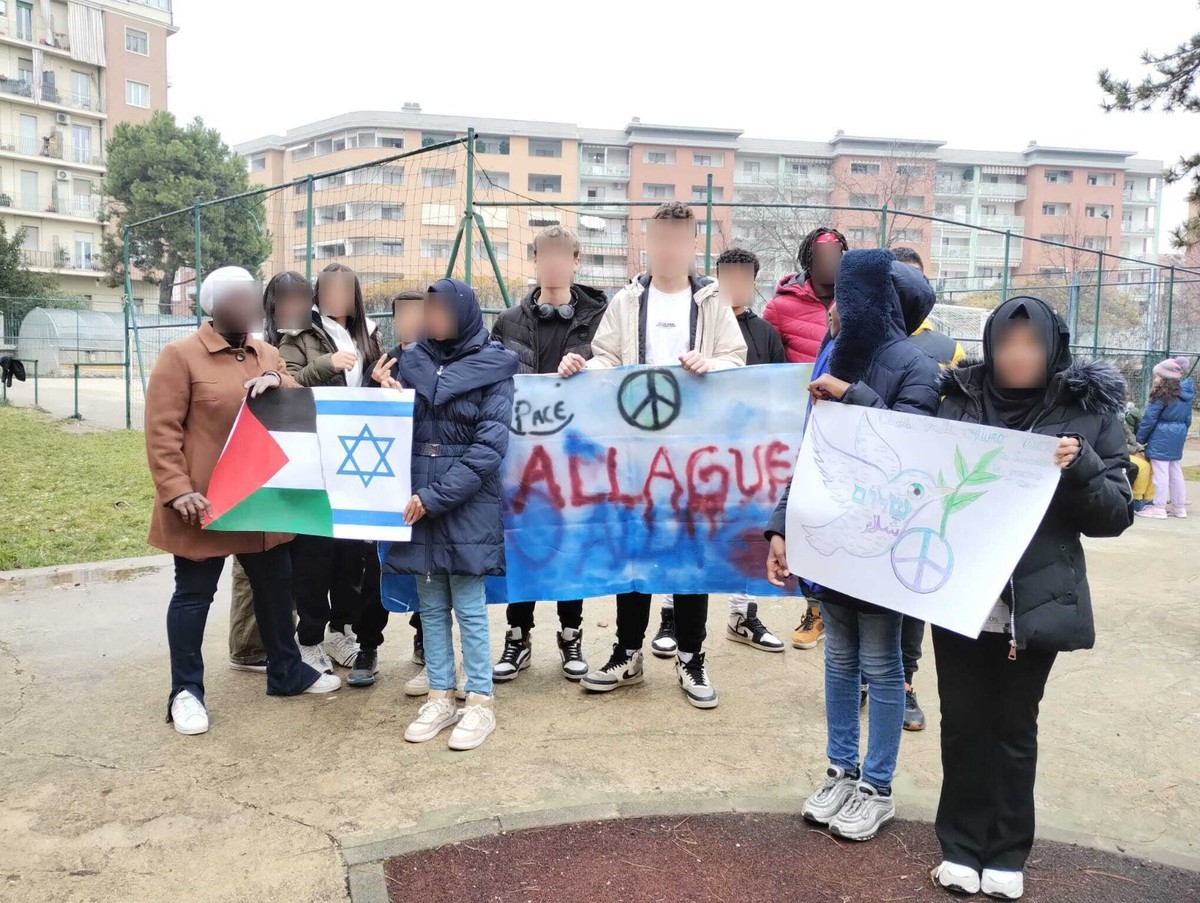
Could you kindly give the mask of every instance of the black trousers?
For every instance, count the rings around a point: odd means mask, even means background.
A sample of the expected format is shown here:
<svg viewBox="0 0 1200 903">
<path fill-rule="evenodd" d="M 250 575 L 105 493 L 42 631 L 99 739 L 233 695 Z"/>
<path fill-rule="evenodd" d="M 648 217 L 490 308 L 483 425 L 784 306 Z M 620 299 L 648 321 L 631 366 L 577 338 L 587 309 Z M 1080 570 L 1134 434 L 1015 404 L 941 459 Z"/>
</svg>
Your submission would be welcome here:
<svg viewBox="0 0 1200 903">
<path fill-rule="evenodd" d="M 706 627 L 709 594 L 674 594 L 675 635 L 679 652 L 700 653 L 706 636 Z M 622 649 L 640 649 L 643 645 L 651 613 L 651 597 L 648 593 L 631 593 L 617 594 L 616 632 L 618 645 Z"/>
<path fill-rule="evenodd" d="M 905 683 L 911 685 L 913 677 L 918 670 L 918 662 L 922 655 L 922 648 L 925 630 L 925 622 L 921 620 L 905 615 L 902 622 L 901 639 L 901 647 L 905 679 Z"/>
<path fill-rule="evenodd" d="M 509 603 L 506 609 L 507 624 L 511 627 L 521 628 L 524 636 L 535 627 L 534 620 L 535 603 L 531 602 Z M 557 611 L 561 629 L 580 629 L 582 625 L 583 600 L 578 600 L 557 601 Z"/>
<path fill-rule="evenodd" d="M 381 597 L 380 576 L 380 564 L 375 543 L 361 543 L 365 548 L 363 560 L 363 579 L 361 591 L 361 607 L 358 613 L 358 617 L 351 622 L 361 648 L 375 649 L 384 643 L 384 630 L 388 623 L 390 613 L 383 605 Z"/>
<path fill-rule="evenodd" d="M 985 633 L 973 640 L 935 626 L 932 631 L 941 708 L 941 748 L 943 780 L 935 827 L 945 860 L 977 869 L 1022 870 L 1032 846 L 1035 829 L 1034 789 L 1037 764 L 1037 721 L 1039 705 L 1057 653 L 1022 650 L 1015 661 L 1008 660 L 1009 644 L 1005 634 Z"/>
<path fill-rule="evenodd" d="M 386 612 L 380 613 L 379 567 L 376 543 L 354 540 L 299 535 L 291 542 L 292 560 L 292 591 L 299 622 L 297 634 L 300 645 L 318 645 L 324 640 L 327 624 L 339 630 L 348 623 L 358 632 L 359 625 L 376 634 L 382 643 L 382 624 L 386 624 Z M 372 623 L 360 625 L 359 619 L 364 610 L 369 610 Z"/>
</svg>

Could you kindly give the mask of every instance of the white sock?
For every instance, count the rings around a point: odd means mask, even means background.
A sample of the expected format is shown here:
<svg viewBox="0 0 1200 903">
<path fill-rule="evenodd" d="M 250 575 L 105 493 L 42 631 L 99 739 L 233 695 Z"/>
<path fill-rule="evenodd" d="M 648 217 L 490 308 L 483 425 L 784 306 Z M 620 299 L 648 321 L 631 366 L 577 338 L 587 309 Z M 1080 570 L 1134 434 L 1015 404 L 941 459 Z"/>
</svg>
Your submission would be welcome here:
<svg viewBox="0 0 1200 903">
<path fill-rule="evenodd" d="M 631 659 L 634 655 L 641 651 L 640 649 L 627 649 L 625 650 L 627 657 Z"/>
<path fill-rule="evenodd" d="M 674 599 L 672 593 L 664 596 L 661 607 L 663 611 L 673 611 L 674 603 Z"/>
<path fill-rule="evenodd" d="M 679 661 L 685 664 L 691 661 L 693 657 L 693 653 L 681 651 L 680 650 L 677 654 Z"/>
</svg>

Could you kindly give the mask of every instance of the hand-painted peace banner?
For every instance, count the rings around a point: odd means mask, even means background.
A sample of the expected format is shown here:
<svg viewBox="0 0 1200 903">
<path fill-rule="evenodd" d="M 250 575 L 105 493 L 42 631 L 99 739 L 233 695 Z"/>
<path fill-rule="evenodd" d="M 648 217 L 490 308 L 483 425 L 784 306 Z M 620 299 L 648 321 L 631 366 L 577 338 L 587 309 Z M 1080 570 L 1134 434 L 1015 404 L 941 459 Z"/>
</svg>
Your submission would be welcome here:
<svg viewBox="0 0 1200 903">
<path fill-rule="evenodd" d="M 808 580 L 857 598 L 910 615 L 971 637 L 977 636 L 1040 522 L 1059 483 L 1059 471 L 1053 461 L 1055 437 L 828 402 L 815 404 L 789 496 L 786 545 L 789 569 Z"/>
<path fill-rule="evenodd" d="M 587 371 L 569 379 L 534 375 L 517 377 L 509 448 L 502 469 L 507 577 L 488 581 L 489 602 L 587 598 L 628 591 L 655 593 L 778 592 L 765 581 L 765 524 L 791 474 L 801 440 L 810 365 L 768 365 L 693 376 L 676 367 Z M 399 610 L 415 608 L 414 579 L 385 574 L 383 588 L 388 607 Z"/>
</svg>

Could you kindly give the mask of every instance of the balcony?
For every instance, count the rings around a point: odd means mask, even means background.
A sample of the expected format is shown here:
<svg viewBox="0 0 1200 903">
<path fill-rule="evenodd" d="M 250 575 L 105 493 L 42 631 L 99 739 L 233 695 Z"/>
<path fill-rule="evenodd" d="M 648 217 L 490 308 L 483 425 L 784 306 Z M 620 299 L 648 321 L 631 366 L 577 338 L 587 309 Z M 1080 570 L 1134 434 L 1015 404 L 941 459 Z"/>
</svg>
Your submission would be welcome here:
<svg viewBox="0 0 1200 903">
<path fill-rule="evenodd" d="M 950 180 L 938 179 L 935 184 L 935 195 L 966 197 L 974 196 L 976 189 L 976 183 L 972 181 L 954 180 Z"/>
<path fill-rule="evenodd" d="M 1152 235 L 1156 233 L 1156 229 L 1154 224 L 1149 222 L 1140 222 L 1136 223 L 1123 221 L 1121 224 L 1121 233 L 1124 235 Z"/>
<path fill-rule="evenodd" d="M 104 270 L 101 255 L 97 253 L 87 253 L 72 255 L 64 245 L 52 251 L 21 249 L 21 260 L 26 267 L 37 270 L 65 271 L 94 273 Z"/>
<path fill-rule="evenodd" d="M 0 208 L 10 208 L 36 214 L 40 214 L 96 222 L 105 205 L 103 198 L 93 195 L 53 195 L 47 196 L 26 194 L 18 190 L 15 194 L 0 192 Z"/>
<path fill-rule="evenodd" d="M 1153 205 L 1157 203 L 1157 198 L 1155 194 L 1149 191 L 1129 190 L 1125 190 L 1122 195 L 1123 204 L 1136 204 Z"/>
<path fill-rule="evenodd" d="M 797 190 L 830 190 L 833 185 L 833 180 L 828 174 L 822 173 L 809 174 L 793 173 L 781 173 L 775 170 L 754 172 L 735 170 L 734 177 L 734 185 L 740 187 Z"/>
<path fill-rule="evenodd" d="M 1003 265 L 1005 261 L 1005 253 L 1003 245 L 990 246 L 985 244 L 976 247 L 975 258 L 976 265 Z M 1008 264 L 1012 266 L 1020 263 L 1022 254 L 1022 243 L 1018 241 L 1012 241 L 1008 256 Z"/>
<path fill-rule="evenodd" d="M 1023 232 L 1024 228 L 1024 216 L 1010 215 L 988 215 L 980 216 L 978 220 L 978 225 L 988 228 L 1018 232 Z"/>
<path fill-rule="evenodd" d="M 629 279 L 629 269 L 628 265 L 610 266 L 596 266 L 580 265 L 579 275 L 580 279 L 594 279 L 618 281 L 623 281 Z"/>
<path fill-rule="evenodd" d="M 626 164 L 614 164 L 582 163 L 580 169 L 580 177 L 607 180 L 627 181 L 630 176 L 630 166 Z"/>
<path fill-rule="evenodd" d="M 943 246 L 933 248 L 931 257 L 935 260 L 965 260 L 970 258 L 970 246 Z"/>
<path fill-rule="evenodd" d="M 63 147 L 57 137 L 50 138 L 22 136 L 0 135 L 0 151 L 30 157 L 62 161 L 75 164 L 102 167 L 104 162 L 101 156 L 93 154 L 90 147 Z"/>
<path fill-rule="evenodd" d="M 27 100 L 33 104 L 44 104 L 84 111 L 89 113 L 100 114 L 104 112 L 104 107 L 99 98 L 88 93 L 84 94 L 60 90 L 53 84 L 46 82 L 39 84 L 23 77 L 0 79 L 0 93 Z"/>
<path fill-rule="evenodd" d="M 1023 184 L 1005 183 L 995 183 L 981 182 L 979 186 L 979 197 L 987 199 L 1024 200 L 1027 194 L 1027 186 Z"/>
</svg>

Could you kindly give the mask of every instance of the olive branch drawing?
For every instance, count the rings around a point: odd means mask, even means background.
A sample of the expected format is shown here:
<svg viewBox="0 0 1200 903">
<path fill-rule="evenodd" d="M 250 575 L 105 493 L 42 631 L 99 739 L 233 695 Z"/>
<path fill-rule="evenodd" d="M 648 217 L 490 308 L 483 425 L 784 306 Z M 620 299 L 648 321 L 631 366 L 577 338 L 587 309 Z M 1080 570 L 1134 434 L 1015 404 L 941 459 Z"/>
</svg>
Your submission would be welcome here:
<svg viewBox="0 0 1200 903">
<path fill-rule="evenodd" d="M 956 445 L 954 463 L 958 483 L 942 501 L 943 511 L 939 535 L 944 540 L 950 516 L 968 506 L 986 494 L 986 491 L 967 491 L 966 487 L 986 484 L 1001 479 L 1000 475 L 989 471 L 988 468 L 1002 450 L 1002 445 L 983 453 L 973 468 L 969 469 L 965 458 L 960 448 Z M 940 470 L 938 476 L 938 486 L 942 488 L 950 488 Z"/>
</svg>

